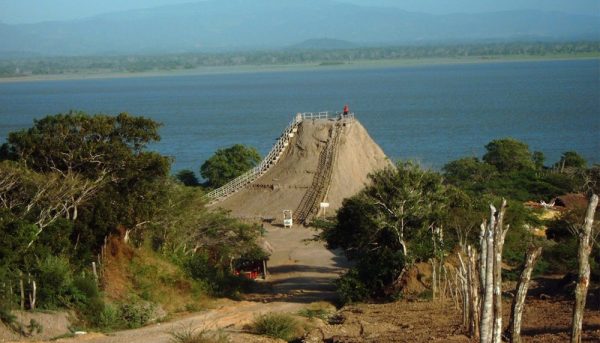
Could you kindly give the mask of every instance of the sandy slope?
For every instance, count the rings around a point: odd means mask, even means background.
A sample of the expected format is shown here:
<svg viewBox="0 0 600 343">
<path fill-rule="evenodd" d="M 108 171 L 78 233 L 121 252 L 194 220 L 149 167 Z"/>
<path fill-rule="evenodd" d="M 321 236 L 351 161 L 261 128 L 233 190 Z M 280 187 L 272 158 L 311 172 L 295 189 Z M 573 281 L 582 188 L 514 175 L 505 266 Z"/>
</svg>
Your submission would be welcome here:
<svg viewBox="0 0 600 343">
<path fill-rule="evenodd" d="M 275 218 L 280 221 L 283 209 L 295 210 L 312 182 L 318 163 L 319 155 L 325 147 L 329 136 L 329 132 L 336 122 L 332 120 L 306 120 L 300 124 L 298 132 L 278 163 L 251 185 L 214 206 L 230 210 L 234 216 L 251 219 L 270 218 Z M 331 182 L 328 194 L 324 201 L 330 203 L 329 211 L 334 211 L 341 206 L 342 200 L 357 193 L 367 181 L 367 175 L 375 170 L 383 168 L 389 165 L 389 161 L 381 149 L 372 139 L 362 125 L 357 120 L 343 128 L 338 147 L 336 162 L 333 168 Z"/>
</svg>

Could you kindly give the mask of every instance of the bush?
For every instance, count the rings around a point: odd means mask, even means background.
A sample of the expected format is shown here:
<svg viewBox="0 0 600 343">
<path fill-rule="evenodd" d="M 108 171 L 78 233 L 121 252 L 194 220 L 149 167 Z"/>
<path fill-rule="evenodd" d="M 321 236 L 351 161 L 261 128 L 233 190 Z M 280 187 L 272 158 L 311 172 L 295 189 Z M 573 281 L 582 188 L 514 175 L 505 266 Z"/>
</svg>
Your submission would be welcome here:
<svg viewBox="0 0 600 343">
<path fill-rule="evenodd" d="M 41 308 L 52 309 L 70 304 L 73 297 L 73 293 L 72 284 L 73 280 L 70 263 L 66 258 L 59 256 L 52 256 L 51 254 L 37 264 L 37 276 L 36 280 L 38 285 L 38 300 Z"/>
<path fill-rule="evenodd" d="M 215 333 L 204 330 L 194 329 L 189 327 L 183 329 L 179 331 L 174 331 L 170 333 L 171 337 L 170 342 L 175 343 L 224 343 L 229 342 L 228 336 L 222 332 L 219 331 Z"/>
<path fill-rule="evenodd" d="M 350 303 L 367 299 L 369 296 L 369 291 L 359 276 L 357 269 L 352 268 L 344 275 L 339 279 L 336 282 L 338 297 L 339 295 L 341 303 Z"/>
<path fill-rule="evenodd" d="M 119 320 L 124 323 L 126 328 L 137 328 L 143 326 L 149 322 L 154 311 L 153 305 L 148 303 L 135 302 L 133 303 L 125 303 L 120 305 L 118 312 Z"/>
<path fill-rule="evenodd" d="M 206 254 L 198 253 L 187 258 L 183 263 L 183 267 L 190 277 L 205 284 L 207 290 L 211 295 L 237 298 L 240 292 L 250 289 L 253 282 L 246 278 L 234 275 L 227 271 L 215 266 Z"/>
<path fill-rule="evenodd" d="M 101 312 L 97 312 L 96 320 L 94 324 L 101 328 L 107 329 L 111 329 L 120 327 L 121 325 L 120 321 L 118 308 L 111 304 L 105 303 L 107 304 L 103 304 Z"/>
<path fill-rule="evenodd" d="M 254 319 L 252 326 L 254 334 L 265 335 L 270 337 L 282 339 L 286 341 L 289 341 L 301 335 L 301 329 L 299 323 L 295 318 L 287 314 L 270 313 L 268 314 L 262 315 Z"/>
<path fill-rule="evenodd" d="M 324 320 L 328 318 L 331 313 L 328 311 L 324 309 L 314 309 L 306 308 L 299 311 L 298 314 L 299 315 L 310 319 L 317 318 Z"/>
<path fill-rule="evenodd" d="M 16 318 L 7 307 L 0 303 L 0 322 L 3 323 L 9 327 L 13 327 L 12 326 L 15 322 Z"/>
</svg>

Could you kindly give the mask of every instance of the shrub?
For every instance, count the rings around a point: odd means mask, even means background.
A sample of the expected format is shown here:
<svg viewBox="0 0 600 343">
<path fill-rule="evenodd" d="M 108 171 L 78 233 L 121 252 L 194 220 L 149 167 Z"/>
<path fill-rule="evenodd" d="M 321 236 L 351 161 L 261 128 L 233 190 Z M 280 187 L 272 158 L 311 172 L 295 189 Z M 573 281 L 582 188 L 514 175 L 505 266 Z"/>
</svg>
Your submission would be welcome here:
<svg viewBox="0 0 600 343">
<path fill-rule="evenodd" d="M 282 339 L 288 341 L 298 337 L 301 329 L 298 321 L 290 315 L 286 314 L 271 313 L 269 314 L 262 315 L 254 319 L 252 324 L 253 332 L 260 335 L 265 335 L 270 337 Z"/>
<path fill-rule="evenodd" d="M 367 299 L 369 296 L 369 291 L 366 286 L 360 278 L 357 270 L 353 268 L 349 270 L 346 274 L 336 281 L 337 291 L 339 297 L 342 303 L 350 303 Z"/>
<path fill-rule="evenodd" d="M 211 295 L 237 298 L 240 292 L 250 289 L 253 282 L 246 278 L 233 275 L 228 271 L 222 269 L 215 265 L 209 258 L 207 254 L 199 253 L 190 256 L 183 261 L 183 267 L 187 274 L 194 279 L 203 283 L 206 287 L 206 289 Z"/>
<path fill-rule="evenodd" d="M 326 320 L 332 315 L 333 311 L 333 307 L 331 304 L 320 302 L 309 305 L 308 307 L 307 307 L 299 311 L 298 314 L 299 315 L 310 319 L 317 318 L 324 320 Z"/>
<path fill-rule="evenodd" d="M 174 331 L 170 333 L 171 337 L 170 343 L 224 343 L 229 342 L 228 336 L 224 333 L 220 331 L 215 332 L 211 332 L 204 330 L 200 330 L 189 327 L 179 330 L 181 331 Z"/>
<path fill-rule="evenodd" d="M 133 303 L 125 303 L 120 305 L 118 311 L 119 319 L 124 323 L 126 328 L 137 328 L 143 326 L 149 322 L 154 311 L 153 305 L 148 303 L 135 302 Z"/>
<path fill-rule="evenodd" d="M 73 279 L 70 265 L 67 259 L 63 257 L 50 255 L 37 264 L 37 282 L 39 286 L 38 291 L 38 296 L 40 307 L 48 309 L 56 308 L 60 306 L 68 305 L 71 301 L 72 297 L 72 285 Z"/>
<path fill-rule="evenodd" d="M 15 322 L 16 318 L 7 307 L 6 307 L 0 303 L 0 322 L 5 324 L 9 327 L 13 327 L 12 326 Z"/>
<path fill-rule="evenodd" d="M 103 307 L 101 311 L 97 313 L 96 319 L 95 323 L 98 327 L 106 329 L 112 329 L 121 326 L 118 309 L 114 305 L 106 303 L 107 304 L 103 304 Z"/>
</svg>

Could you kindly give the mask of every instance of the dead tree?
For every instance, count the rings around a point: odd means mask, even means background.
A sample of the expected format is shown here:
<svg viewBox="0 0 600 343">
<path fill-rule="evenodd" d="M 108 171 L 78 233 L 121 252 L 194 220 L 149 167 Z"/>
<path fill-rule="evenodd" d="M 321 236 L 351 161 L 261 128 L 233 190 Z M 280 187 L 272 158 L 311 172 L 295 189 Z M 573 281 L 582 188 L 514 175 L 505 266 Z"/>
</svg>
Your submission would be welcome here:
<svg viewBox="0 0 600 343">
<path fill-rule="evenodd" d="M 511 308 L 511 314 L 509 324 L 510 341 L 513 343 L 521 343 L 521 337 L 520 335 L 521 329 L 522 314 L 532 272 L 535 264 L 540 256 L 542 251 L 541 247 L 534 248 L 529 249 L 526 254 L 523 268 L 517 285 L 515 297 L 514 297 Z"/>
<path fill-rule="evenodd" d="M 509 228 L 507 225 L 505 229 L 503 222 L 506 205 L 506 200 L 503 199 L 500 211 L 496 213 L 497 215 L 497 221 L 495 227 L 492 228 L 494 232 L 494 242 L 493 246 L 494 254 L 494 309 L 493 342 L 496 343 L 501 343 L 502 341 L 503 326 L 502 321 L 502 276 L 501 272 L 502 268 L 502 257 L 504 241 Z"/>
<path fill-rule="evenodd" d="M 578 257 L 579 271 L 578 279 L 575 291 L 575 301 L 573 313 L 571 343 L 580 343 L 582 330 L 583 314 L 585 307 L 586 299 L 590 278 L 590 269 L 589 256 L 591 252 L 593 243 L 592 236 L 592 229 L 596 207 L 598 206 L 598 196 L 594 194 L 591 196 L 587 210 L 583 227 L 577 233 L 579 241 Z"/>
<path fill-rule="evenodd" d="M 482 305 L 480 325 L 480 343 L 488 343 L 492 341 L 493 329 L 493 307 L 494 303 L 493 299 L 494 277 L 493 271 L 494 259 L 494 238 L 493 229 L 496 225 L 495 209 L 492 205 L 490 218 L 485 230 L 484 237 L 481 247 L 481 251 L 485 251 L 485 255 L 482 254 L 481 259 L 485 262 L 482 262 L 482 269 L 483 273 L 482 280 Z"/>
<path fill-rule="evenodd" d="M 468 288 L 470 301 L 469 306 L 470 317 L 469 326 L 469 331 L 472 337 L 479 337 L 480 304 L 480 292 L 479 277 L 477 274 L 477 252 L 470 244 L 467 249 L 468 264 L 467 275 L 469 286 Z"/>
<path fill-rule="evenodd" d="M 480 259 L 481 283 L 481 296 L 482 300 L 480 326 L 480 343 L 500 343 L 502 336 L 502 300 L 501 296 L 502 286 L 501 268 L 502 260 L 502 250 L 508 227 L 504 228 L 503 221 L 506 205 L 506 200 L 503 200 L 499 211 L 492 205 L 490 205 L 490 218 L 486 226 L 482 226 L 482 234 L 480 240 L 482 254 Z"/>
</svg>

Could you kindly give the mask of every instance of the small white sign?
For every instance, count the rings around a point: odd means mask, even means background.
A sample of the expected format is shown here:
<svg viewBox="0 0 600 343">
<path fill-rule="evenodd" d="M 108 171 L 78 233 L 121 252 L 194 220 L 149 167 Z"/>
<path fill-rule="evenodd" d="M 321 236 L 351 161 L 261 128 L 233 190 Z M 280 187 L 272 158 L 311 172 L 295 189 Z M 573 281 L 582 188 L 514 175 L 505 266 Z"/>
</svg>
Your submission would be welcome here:
<svg viewBox="0 0 600 343">
<path fill-rule="evenodd" d="M 320 208 L 327 208 L 331 205 L 329 203 L 325 202 L 321 202 L 320 204 Z"/>
</svg>

